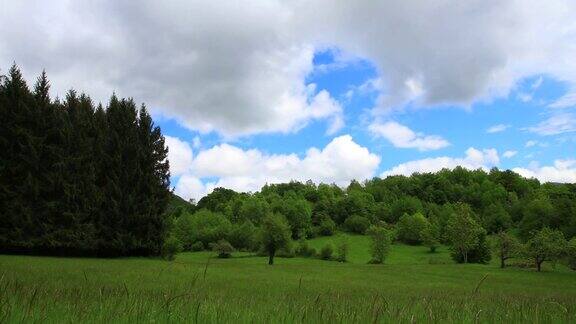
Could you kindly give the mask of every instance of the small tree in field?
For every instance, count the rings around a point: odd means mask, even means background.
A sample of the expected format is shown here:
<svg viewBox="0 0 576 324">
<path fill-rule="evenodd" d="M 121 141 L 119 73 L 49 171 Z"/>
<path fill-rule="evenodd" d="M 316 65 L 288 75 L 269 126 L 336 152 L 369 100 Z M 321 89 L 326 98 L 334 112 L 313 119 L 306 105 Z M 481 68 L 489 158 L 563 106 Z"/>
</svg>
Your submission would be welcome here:
<svg viewBox="0 0 576 324">
<path fill-rule="evenodd" d="M 382 264 L 388 254 L 394 238 L 394 233 L 390 230 L 383 227 L 377 226 L 372 226 L 368 229 L 367 233 L 371 238 L 371 249 L 372 259 L 369 263 L 376 264 Z"/>
<path fill-rule="evenodd" d="M 234 250 L 233 246 L 227 241 L 225 240 L 220 240 L 216 243 L 212 243 L 211 246 L 213 251 L 217 252 L 217 253 L 218 258 L 230 258 L 232 253 Z"/>
<path fill-rule="evenodd" d="M 440 230 L 438 225 L 433 223 L 431 223 L 421 232 L 421 236 L 423 245 L 428 247 L 430 252 L 432 253 L 436 252 L 437 247 L 440 245 Z"/>
<path fill-rule="evenodd" d="M 506 265 L 506 260 L 516 256 L 521 250 L 521 245 L 518 239 L 514 236 L 506 232 L 500 231 L 495 237 L 493 244 L 493 250 L 500 260 L 500 267 L 505 269 Z"/>
<path fill-rule="evenodd" d="M 537 269 L 540 273 L 542 263 L 546 261 L 557 261 L 566 253 L 567 243 L 562 232 L 546 227 L 535 233 L 527 242 L 524 249 L 524 252 L 526 256 L 534 261 Z"/>
<path fill-rule="evenodd" d="M 448 220 L 446 231 L 447 237 L 450 242 L 455 255 L 460 255 L 463 263 L 468 263 L 468 253 L 479 244 L 480 236 L 484 231 L 482 227 L 474 220 L 470 206 L 463 204 L 458 204 L 455 209 L 455 211 Z"/>
<path fill-rule="evenodd" d="M 341 237 L 338 242 L 337 245 L 337 261 L 341 262 L 345 262 L 347 261 L 348 249 L 348 243 L 346 237 Z"/>
<path fill-rule="evenodd" d="M 261 234 L 260 239 L 261 245 L 268 255 L 269 257 L 268 265 L 273 265 L 275 255 L 278 250 L 286 247 L 290 244 L 292 233 L 287 221 L 281 214 L 270 214 L 263 219 L 261 227 Z"/>
</svg>

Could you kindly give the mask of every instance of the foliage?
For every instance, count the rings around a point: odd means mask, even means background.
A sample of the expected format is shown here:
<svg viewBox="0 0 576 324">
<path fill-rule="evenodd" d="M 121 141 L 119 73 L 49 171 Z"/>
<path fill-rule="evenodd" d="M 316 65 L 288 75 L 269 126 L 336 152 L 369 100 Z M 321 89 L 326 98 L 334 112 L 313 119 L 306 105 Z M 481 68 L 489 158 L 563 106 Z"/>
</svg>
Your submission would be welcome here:
<svg viewBox="0 0 576 324">
<path fill-rule="evenodd" d="M 192 244 L 190 248 L 190 251 L 195 251 L 193 252 L 201 251 L 205 249 L 205 246 L 203 242 L 201 241 L 197 241 Z"/>
<path fill-rule="evenodd" d="M 161 251 L 161 257 L 165 259 L 170 261 L 174 260 L 176 254 L 182 251 L 182 245 L 178 239 L 173 236 L 169 236 L 168 238 L 164 240 L 163 245 Z"/>
<path fill-rule="evenodd" d="M 62 100 L 53 100 L 49 95 L 50 84 L 45 73 L 39 77 L 32 92 L 28 87 L 18 67 L 13 65 L 6 77 L 0 78 L 0 213 L 0 251 L 48 254 L 104 256 L 161 255 L 169 224 L 165 211 L 170 201 L 168 152 L 160 128 L 155 126 L 144 105 L 139 110 L 132 99 L 121 99 L 113 95 L 106 106 L 96 106 L 89 96 L 70 90 Z"/>
<path fill-rule="evenodd" d="M 440 234 L 440 226 L 436 223 L 429 223 L 421 232 L 422 244 L 429 248 L 430 252 L 433 253 L 437 251 L 435 250 L 439 247 L 441 235 Z"/>
<path fill-rule="evenodd" d="M 573 238 L 569 241 L 567 249 L 568 263 L 569 267 L 573 270 L 576 270 L 576 238 Z"/>
<path fill-rule="evenodd" d="M 308 242 L 305 240 L 300 240 L 298 246 L 296 250 L 296 254 L 303 257 L 315 257 L 317 253 L 315 248 L 309 246 Z"/>
<path fill-rule="evenodd" d="M 269 264 L 273 265 L 274 257 L 277 251 L 287 246 L 291 243 L 291 234 L 290 227 L 284 216 L 277 214 L 269 214 L 263 219 L 260 234 L 260 243 L 263 249 L 269 255 Z"/>
<path fill-rule="evenodd" d="M 469 205 L 460 203 L 462 204 L 457 204 L 455 212 L 451 216 L 447 223 L 446 233 L 452 249 L 454 253 L 455 260 L 459 262 L 468 263 L 468 256 L 471 251 L 479 245 L 480 237 L 484 232 L 481 226 L 474 220 L 473 213 Z"/>
<path fill-rule="evenodd" d="M 399 240 L 405 243 L 410 244 L 421 244 L 424 240 L 423 233 L 427 231 L 430 226 L 429 222 L 424 215 L 419 212 L 411 215 L 405 214 L 400 218 L 396 226 L 397 235 Z"/>
<path fill-rule="evenodd" d="M 467 253 L 467 260 L 464 260 L 464 255 L 455 250 L 452 251 L 452 258 L 458 263 L 475 263 L 486 264 L 490 262 L 491 258 L 491 248 L 487 239 L 487 236 L 484 230 L 483 230 L 478 233 L 478 241 L 476 245 L 470 249 Z"/>
<path fill-rule="evenodd" d="M 347 230 L 351 232 L 361 234 L 365 234 L 367 229 L 370 227 L 370 222 L 368 218 L 362 216 L 356 215 L 352 215 L 345 220 L 344 225 Z"/>
<path fill-rule="evenodd" d="M 336 223 L 330 218 L 324 218 L 324 219 L 320 221 L 319 225 L 316 227 L 316 231 L 318 235 L 325 236 L 329 236 L 333 235 L 336 231 Z"/>
<path fill-rule="evenodd" d="M 320 259 L 325 260 L 331 260 L 332 258 L 333 253 L 334 249 L 332 245 L 333 244 L 327 244 L 321 248 L 319 255 Z"/>
<path fill-rule="evenodd" d="M 229 242 L 238 250 L 255 251 L 258 247 L 258 233 L 258 229 L 251 221 L 247 221 L 241 224 L 232 224 L 231 229 L 229 232 L 227 237 Z"/>
<path fill-rule="evenodd" d="M 545 226 L 543 229 L 534 233 L 532 237 L 526 242 L 524 249 L 525 256 L 533 261 L 538 271 L 541 271 L 541 266 L 543 262 L 548 261 L 556 262 L 565 254 L 567 246 L 567 242 L 565 241 L 563 233 L 557 230 L 553 230 Z"/>
<path fill-rule="evenodd" d="M 231 229 L 231 225 L 227 218 L 221 214 L 204 209 L 202 209 L 193 214 L 186 214 L 180 217 L 176 222 L 174 232 L 177 238 L 182 242 L 184 250 L 188 251 L 191 250 L 192 244 L 199 241 L 203 243 L 205 246 L 209 246 L 210 243 L 214 243 L 220 240 L 227 238 Z"/>
<path fill-rule="evenodd" d="M 511 234 L 503 231 L 498 233 L 495 237 L 493 244 L 493 249 L 495 253 L 498 257 L 500 261 L 500 267 L 502 268 L 506 267 L 506 260 L 517 256 L 521 251 L 521 244 L 517 238 Z"/>
<path fill-rule="evenodd" d="M 345 236 L 343 236 L 338 239 L 336 250 L 337 253 L 336 260 L 340 262 L 346 262 L 347 260 L 348 253 L 349 249 L 349 245 L 347 240 Z"/>
<path fill-rule="evenodd" d="M 394 238 L 394 233 L 390 230 L 384 227 L 376 226 L 372 226 L 368 229 L 367 233 L 371 238 L 371 246 L 370 246 L 372 258 L 370 263 L 375 264 L 380 264 L 384 263 L 385 259 L 389 252 Z"/>
<path fill-rule="evenodd" d="M 224 240 L 219 240 L 219 241 L 215 243 L 211 243 L 211 247 L 213 251 L 217 252 L 218 259 L 219 258 L 230 258 L 232 253 L 234 250 L 234 248 L 228 241 Z"/>
</svg>

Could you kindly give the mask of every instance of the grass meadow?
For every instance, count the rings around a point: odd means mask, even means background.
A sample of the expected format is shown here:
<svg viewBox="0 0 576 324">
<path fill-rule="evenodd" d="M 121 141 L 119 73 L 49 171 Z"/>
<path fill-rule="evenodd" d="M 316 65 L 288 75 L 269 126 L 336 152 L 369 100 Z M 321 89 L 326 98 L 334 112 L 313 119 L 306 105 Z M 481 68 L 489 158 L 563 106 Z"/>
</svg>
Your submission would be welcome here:
<svg viewBox="0 0 576 324">
<path fill-rule="evenodd" d="M 363 236 L 346 236 L 350 247 L 349 262 L 345 263 L 301 258 L 277 258 L 274 266 L 268 266 L 266 258 L 237 252 L 232 259 L 216 259 L 211 252 L 182 253 L 172 262 L 147 258 L 102 259 L 41 257 L 0 255 L 0 322 L 46 323 L 79 322 L 136 322 L 143 323 L 186 322 L 192 323 L 253 322 L 280 323 L 307 322 L 361 323 L 394 322 L 410 323 L 417 322 L 537 322 L 552 323 L 576 321 L 576 273 L 560 266 L 554 269 L 548 264 L 544 272 L 538 273 L 530 269 L 514 268 L 499 269 L 496 261 L 488 265 L 459 265 L 452 262 L 445 247 L 431 255 L 425 247 L 394 245 L 385 265 L 369 265 L 368 238 Z M 316 248 L 341 238 L 327 237 L 309 241 Z"/>
</svg>

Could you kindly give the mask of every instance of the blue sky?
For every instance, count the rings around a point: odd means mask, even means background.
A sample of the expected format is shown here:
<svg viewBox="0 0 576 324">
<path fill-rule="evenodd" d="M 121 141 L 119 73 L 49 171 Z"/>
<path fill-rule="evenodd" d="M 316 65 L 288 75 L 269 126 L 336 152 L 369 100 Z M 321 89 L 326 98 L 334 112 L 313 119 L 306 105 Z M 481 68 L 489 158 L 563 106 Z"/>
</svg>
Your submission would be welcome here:
<svg viewBox="0 0 576 324">
<path fill-rule="evenodd" d="M 105 102 L 112 92 L 146 103 L 167 138 L 173 185 L 181 197 L 198 199 L 220 185 L 240 191 L 256 191 L 266 183 L 295 180 L 334 183 L 345 187 L 352 179 L 363 180 L 378 176 L 431 172 L 460 165 L 472 169 L 506 168 L 542 181 L 576 182 L 576 5 L 573 0 L 500 0 L 443 1 L 367 0 L 340 2 L 325 0 L 293 1 L 155 1 L 123 2 L 113 1 L 83 2 L 59 0 L 49 2 L 0 0 L 0 68 L 5 69 L 17 61 L 27 79 L 32 81 L 45 68 L 52 83 L 52 96 L 61 96 L 70 88 L 90 94 L 94 100 Z"/>
</svg>

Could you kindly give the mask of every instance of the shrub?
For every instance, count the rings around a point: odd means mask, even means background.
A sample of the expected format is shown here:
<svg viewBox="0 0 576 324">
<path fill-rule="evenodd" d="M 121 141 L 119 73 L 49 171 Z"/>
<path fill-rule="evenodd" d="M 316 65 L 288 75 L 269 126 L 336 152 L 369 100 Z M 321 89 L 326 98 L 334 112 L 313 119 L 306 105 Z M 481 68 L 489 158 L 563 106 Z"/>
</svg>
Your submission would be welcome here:
<svg viewBox="0 0 576 324">
<path fill-rule="evenodd" d="M 320 259 L 325 260 L 332 260 L 333 248 L 331 244 L 327 244 L 321 249 L 320 254 Z"/>
<path fill-rule="evenodd" d="M 164 242 L 161 249 L 161 257 L 166 260 L 174 260 L 176 254 L 182 250 L 182 246 L 179 240 L 173 236 L 169 236 Z"/>
<path fill-rule="evenodd" d="M 360 234 L 364 234 L 369 227 L 370 225 L 370 221 L 365 217 L 356 215 L 352 215 L 345 220 L 344 225 L 347 230 L 351 232 Z"/>
<path fill-rule="evenodd" d="M 336 224 L 331 218 L 327 218 L 323 220 L 322 220 L 318 226 L 317 229 L 317 233 L 322 236 L 329 236 L 333 235 L 336 231 Z"/>
<path fill-rule="evenodd" d="M 190 250 L 195 252 L 202 251 L 206 248 L 205 247 L 204 244 L 200 241 L 194 242 L 191 246 Z"/>
<path fill-rule="evenodd" d="M 367 233 L 371 238 L 371 252 L 372 258 L 369 263 L 374 264 L 382 264 L 389 252 L 392 242 L 394 238 L 394 232 L 386 228 L 378 226 L 372 226 L 368 229 Z"/>
<path fill-rule="evenodd" d="M 307 241 L 303 240 L 300 240 L 299 244 L 296 250 L 296 254 L 303 257 L 315 257 L 316 255 L 316 250 L 312 247 L 309 246 Z"/>
<path fill-rule="evenodd" d="M 184 250 L 190 250 L 193 243 L 200 241 L 206 246 L 222 239 L 226 239 L 231 227 L 229 220 L 219 213 L 215 213 L 207 210 L 201 210 L 193 214 L 183 214 L 176 222 L 174 232 L 175 236 L 182 242 Z"/>
<path fill-rule="evenodd" d="M 348 249 L 348 243 L 345 237 L 342 237 L 339 241 L 337 247 L 337 258 L 336 256 L 337 261 L 341 262 L 345 262 L 347 261 Z"/>
<path fill-rule="evenodd" d="M 227 241 L 225 240 L 220 240 L 216 243 L 211 243 L 212 249 L 213 251 L 217 252 L 218 259 L 219 258 L 230 258 L 231 254 L 234 250 L 233 246 Z"/>
<path fill-rule="evenodd" d="M 424 233 L 430 225 L 429 221 L 425 218 L 426 217 L 419 212 L 411 215 L 405 213 L 399 220 L 396 226 L 398 238 L 401 241 L 408 244 L 421 244 L 423 241 L 423 235 Z"/>
</svg>

